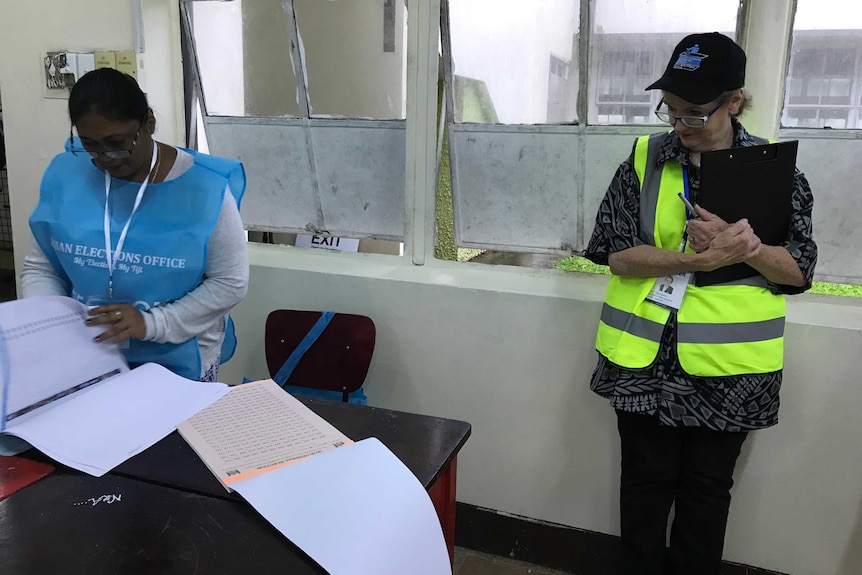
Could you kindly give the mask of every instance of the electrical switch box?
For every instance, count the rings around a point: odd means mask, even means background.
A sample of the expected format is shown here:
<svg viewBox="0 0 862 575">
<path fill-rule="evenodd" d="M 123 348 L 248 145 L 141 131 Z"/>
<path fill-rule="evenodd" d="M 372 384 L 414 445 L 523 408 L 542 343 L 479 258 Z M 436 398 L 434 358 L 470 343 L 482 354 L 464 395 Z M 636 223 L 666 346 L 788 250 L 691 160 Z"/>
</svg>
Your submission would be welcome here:
<svg viewBox="0 0 862 575">
<path fill-rule="evenodd" d="M 92 70 L 108 67 L 116 69 L 131 75 L 140 83 L 143 70 L 143 55 L 130 51 L 99 51 L 87 53 L 77 53 L 66 51 L 55 51 L 45 53 L 42 62 L 45 79 L 43 92 L 44 98 L 68 98 L 69 90 L 81 76 Z"/>
<path fill-rule="evenodd" d="M 96 68 L 112 68 L 116 69 L 117 66 L 116 61 L 116 52 L 99 51 L 94 53 Z"/>
<path fill-rule="evenodd" d="M 129 75 L 138 80 L 137 61 L 137 56 L 135 52 L 116 52 L 116 69 Z"/>
</svg>

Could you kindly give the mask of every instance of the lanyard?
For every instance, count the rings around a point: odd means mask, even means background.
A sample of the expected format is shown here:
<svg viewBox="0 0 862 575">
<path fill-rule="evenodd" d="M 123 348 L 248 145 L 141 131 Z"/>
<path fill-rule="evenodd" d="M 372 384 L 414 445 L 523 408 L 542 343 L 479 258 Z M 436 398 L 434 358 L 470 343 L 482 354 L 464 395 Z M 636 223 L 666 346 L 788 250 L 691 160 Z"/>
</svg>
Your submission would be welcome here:
<svg viewBox="0 0 862 575">
<path fill-rule="evenodd" d="M 690 201 L 690 185 L 688 175 L 688 170 L 686 166 L 682 166 L 682 173 L 684 188 L 684 195 L 686 200 Z M 684 229 L 679 249 L 680 252 L 684 252 L 687 241 L 687 223 L 686 223 Z M 686 222 L 694 215 L 689 213 L 688 208 L 684 205 L 683 209 L 685 210 L 686 218 Z"/>
<path fill-rule="evenodd" d="M 105 170 L 105 199 L 104 222 L 105 246 L 106 260 L 108 271 L 108 297 L 113 298 L 113 273 L 116 266 L 116 259 L 115 254 L 119 256 L 122 250 L 131 221 L 140 204 L 150 179 L 151 174 L 156 162 L 158 153 L 158 145 L 154 140 L 150 170 L 140 187 L 138 192 L 131 212 L 120 234 L 115 253 L 111 248 L 111 232 L 109 206 L 109 202 L 111 182 L 111 175 Z"/>
<path fill-rule="evenodd" d="M 688 170 L 686 166 L 682 166 L 684 189 L 685 199 L 691 201 L 690 189 L 690 185 L 688 175 Z M 686 211 L 687 218 L 693 216 Z"/>
</svg>

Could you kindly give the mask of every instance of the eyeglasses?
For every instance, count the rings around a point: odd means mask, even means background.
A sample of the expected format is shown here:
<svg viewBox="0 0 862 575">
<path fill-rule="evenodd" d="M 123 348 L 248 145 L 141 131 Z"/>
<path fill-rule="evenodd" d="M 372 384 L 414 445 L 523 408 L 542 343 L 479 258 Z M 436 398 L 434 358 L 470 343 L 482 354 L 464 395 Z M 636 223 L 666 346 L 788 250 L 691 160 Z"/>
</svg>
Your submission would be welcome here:
<svg viewBox="0 0 862 575">
<path fill-rule="evenodd" d="M 70 132 L 70 142 L 72 142 L 71 151 L 74 155 L 80 152 L 85 153 L 96 159 L 100 157 L 111 160 L 116 160 L 125 159 L 131 156 L 137 143 L 143 123 L 141 123 L 132 140 L 131 145 L 128 149 L 112 149 L 92 150 L 76 148 L 74 145 L 74 138 Z"/>
<path fill-rule="evenodd" d="M 670 113 L 666 110 L 659 110 L 665 101 L 660 101 L 654 113 L 662 122 L 666 122 L 672 126 L 675 125 L 676 121 L 679 121 L 685 126 L 692 128 L 703 128 L 710 117 L 716 112 L 726 103 L 726 99 L 722 99 L 710 112 L 703 116 L 676 116 Z"/>
<path fill-rule="evenodd" d="M 127 159 L 132 153 L 136 145 L 140 132 L 140 128 L 136 133 L 129 149 L 112 149 L 95 151 L 87 150 L 80 150 L 72 149 L 73 153 L 78 151 L 85 152 L 95 159 L 101 157 L 112 160 Z"/>
</svg>

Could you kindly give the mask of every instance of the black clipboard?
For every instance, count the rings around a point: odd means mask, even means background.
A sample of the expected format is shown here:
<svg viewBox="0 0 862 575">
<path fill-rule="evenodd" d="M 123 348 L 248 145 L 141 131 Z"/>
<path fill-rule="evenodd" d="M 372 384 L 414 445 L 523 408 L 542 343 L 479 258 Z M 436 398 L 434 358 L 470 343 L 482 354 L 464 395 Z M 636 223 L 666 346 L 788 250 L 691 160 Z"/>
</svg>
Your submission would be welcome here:
<svg viewBox="0 0 862 575">
<path fill-rule="evenodd" d="M 786 240 L 792 212 L 792 197 L 798 141 L 784 142 L 701 153 L 701 171 L 698 204 L 731 224 L 746 217 L 755 233 L 765 245 L 779 245 Z M 695 276 L 695 285 L 700 286 L 713 285 L 755 276 L 759 273 L 747 264 L 741 263 L 706 272 L 698 272 Z"/>
</svg>

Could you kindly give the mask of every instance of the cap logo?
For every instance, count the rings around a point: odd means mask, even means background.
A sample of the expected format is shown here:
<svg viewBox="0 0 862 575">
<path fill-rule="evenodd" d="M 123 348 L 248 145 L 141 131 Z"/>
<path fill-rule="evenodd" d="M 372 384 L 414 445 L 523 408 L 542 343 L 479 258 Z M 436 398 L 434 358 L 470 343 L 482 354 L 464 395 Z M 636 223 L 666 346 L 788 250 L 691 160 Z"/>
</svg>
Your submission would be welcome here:
<svg viewBox="0 0 862 575">
<path fill-rule="evenodd" d="M 676 62 L 673 67 L 675 69 L 690 71 L 696 70 L 700 67 L 702 60 L 708 57 L 708 55 L 699 53 L 699 44 L 695 44 L 680 53 Z"/>
</svg>

